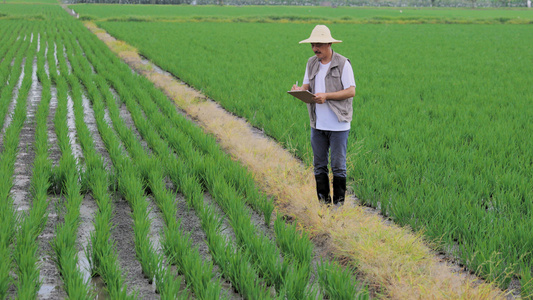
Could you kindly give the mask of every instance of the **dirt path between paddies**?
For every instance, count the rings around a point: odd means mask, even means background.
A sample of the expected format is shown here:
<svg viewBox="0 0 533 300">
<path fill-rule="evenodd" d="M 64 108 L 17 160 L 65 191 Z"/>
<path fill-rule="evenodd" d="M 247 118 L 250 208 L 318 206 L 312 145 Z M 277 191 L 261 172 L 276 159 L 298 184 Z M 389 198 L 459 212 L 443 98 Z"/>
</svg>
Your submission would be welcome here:
<svg viewBox="0 0 533 300">
<path fill-rule="evenodd" d="M 293 216 L 309 233 L 315 243 L 321 245 L 327 253 L 341 258 L 357 267 L 363 278 L 374 290 L 392 299 L 491 299 L 506 298 L 502 291 L 464 272 L 459 271 L 434 253 L 424 242 L 420 235 L 414 234 L 411 230 L 390 224 L 377 214 L 368 211 L 357 204 L 353 195 L 349 195 L 345 205 L 335 211 L 317 202 L 312 171 L 273 140 L 261 134 L 244 120 L 233 115 L 223 109 L 217 104 L 170 75 L 159 71 L 153 66 L 142 59 L 134 48 L 121 41 L 116 40 L 93 23 L 86 23 L 86 27 L 94 33 L 135 70 L 145 76 L 161 89 L 184 111 L 207 132 L 215 136 L 222 147 L 251 171 L 263 191 L 275 199 L 277 213 Z"/>
</svg>

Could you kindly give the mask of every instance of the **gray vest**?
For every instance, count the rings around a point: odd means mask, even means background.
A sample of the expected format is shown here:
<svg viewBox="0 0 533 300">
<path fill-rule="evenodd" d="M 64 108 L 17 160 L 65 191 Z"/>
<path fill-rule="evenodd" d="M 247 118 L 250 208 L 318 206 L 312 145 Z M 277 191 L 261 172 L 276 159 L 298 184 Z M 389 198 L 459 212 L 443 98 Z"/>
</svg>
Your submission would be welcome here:
<svg viewBox="0 0 533 300">
<path fill-rule="evenodd" d="M 335 52 L 333 52 L 331 64 L 326 75 L 325 80 L 326 93 L 339 91 L 344 89 L 342 84 L 341 77 L 345 62 L 350 60 Z M 326 102 L 337 117 L 339 122 L 351 122 L 353 111 L 352 104 L 353 98 L 348 98 L 343 100 L 328 100 Z M 308 59 L 308 69 L 307 71 L 310 83 L 310 92 L 314 94 L 316 76 L 319 71 L 319 66 L 320 62 L 316 56 L 314 56 Z M 310 118 L 310 123 L 312 128 L 316 128 L 316 103 L 307 104 Z"/>
</svg>

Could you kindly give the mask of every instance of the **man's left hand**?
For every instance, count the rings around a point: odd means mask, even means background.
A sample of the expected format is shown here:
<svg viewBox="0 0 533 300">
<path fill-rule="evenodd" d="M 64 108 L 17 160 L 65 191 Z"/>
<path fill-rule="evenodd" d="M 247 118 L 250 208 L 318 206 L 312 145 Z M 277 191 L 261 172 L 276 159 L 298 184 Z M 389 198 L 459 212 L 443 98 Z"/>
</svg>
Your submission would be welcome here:
<svg viewBox="0 0 533 300">
<path fill-rule="evenodd" d="M 325 93 L 319 93 L 315 94 L 315 99 L 314 97 L 315 103 L 320 104 L 324 104 L 327 99 L 327 94 Z"/>
</svg>

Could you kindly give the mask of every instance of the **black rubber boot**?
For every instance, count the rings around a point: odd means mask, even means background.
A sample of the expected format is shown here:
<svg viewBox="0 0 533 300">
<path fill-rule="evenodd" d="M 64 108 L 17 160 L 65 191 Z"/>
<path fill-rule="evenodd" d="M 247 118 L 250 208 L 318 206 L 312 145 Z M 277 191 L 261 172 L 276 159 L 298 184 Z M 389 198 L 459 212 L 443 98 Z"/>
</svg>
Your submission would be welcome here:
<svg viewBox="0 0 533 300">
<path fill-rule="evenodd" d="M 330 190 L 329 182 L 329 178 L 327 174 L 318 174 L 320 175 L 315 175 L 316 185 L 318 200 L 325 203 L 331 203 Z"/>
<path fill-rule="evenodd" d="M 346 178 L 344 177 L 334 177 L 333 180 L 333 204 L 338 204 L 342 205 L 344 203 L 346 190 Z"/>
</svg>

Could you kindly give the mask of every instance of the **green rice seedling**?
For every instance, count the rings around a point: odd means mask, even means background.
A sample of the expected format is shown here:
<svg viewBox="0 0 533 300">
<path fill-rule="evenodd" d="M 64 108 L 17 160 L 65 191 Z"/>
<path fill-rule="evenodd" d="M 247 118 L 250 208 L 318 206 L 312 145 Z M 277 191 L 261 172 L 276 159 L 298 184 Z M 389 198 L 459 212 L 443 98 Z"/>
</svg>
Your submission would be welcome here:
<svg viewBox="0 0 533 300">
<path fill-rule="evenodd" d="M 7 295 L 7 292 L 12 283 L 12 279 L 10 275 L 12 259 L 10 246 L 14 240 L 15 230 L 16 218 L 13 206 L 13 199 L 10 197 L 9 192 L 13 184 L 12 181 L 13 167 L 14 159 L 10 159 L 4 156 L 5 153 L 0 153 L 0 227 L 5 229 L 0 231 L 0 254 L 3 258 L 0 262 L 0 298 L 4 299 Z"/>
<path fill-rule="evenodd" d="M 12 266 L 12 246 L 15 236 L 17 220 L 13 205 L 13 200 L 10 195 L 10 191 L 13 185 L 13 176 L 18 144 L 18 137 L 11 133 L 14 130 L 3 129 L 7 131 L 3 135 L 2 151 L 0 153 L 0 221 L 0 255 L 2 259 L 0 261 L 0 298 L 5 298 L 9 288 L 13 282 L 12 278 L 10 274 Z M 0 64 L 0 82 L 2 82 L 0 89 L 0 124 L 4 125 L 4 119 L 7 112 L 7 108 L 12 97 L 13 89 L 17 82 L 21 71 L 21 63 L 29 44 L 23 42 L 22 38 L 17 40 L 18 34 L 23 34 L 27 29 L 27 25 L 20 22 L 11 24 L 13 26 L 4 26 L 5 30 L 11 31 L 10 34 L 5 34 L 3 37 L 6 44 L 2 44 L 2 60 Z M 11 63 L 14 59 L 13 67 L 11 67 Z"/>
<path fill-rule="evenodd" d="M 191 177 L 188 181 L 182 182 L 183 192 L 185 196 L 191 198 L 192 205 L 200 217 L 202 227 L 207 236 L 207 243 L 212 254 L 214 262 L 220 267 L 223 274 L 234 286 L 237 291 L 247 298 L 258 299 L 265 299 L 269 298 L 267 291 L 259 285 L 260 280 L 257 279 L 251 280 L 251 278 L 257 278 L 257 275 L 250 265 L 247 258 L 243 260 L 246 254 L 237 248 L 236 249 L 226 242 L 224 237 L 220 233 L 223 220 L 214 213 L 214 209 L 203 204 L 203 195 L 200 187 L 197 182 Z"/>
<path fill-rule="evenodd" d="M 246 248 L 249 252 L 260 273 L 269 285 L 281 286 L 281 278 L 283 274 L 282 270 L 284 266 L 281 261 L 279 252 L 272 242 L 262 235 L 256 235 L 257 231 L 251 222 L 248 212 L 244 208 L 242 202 L 234 193 L 227 184 L 220 179 L 213 176 L 209 176 L 206 181 L 208 186 L 216 201 L 223 207 L 234 230 L 238 244 Z M 214 170 L 212 167 L 207 169 Z"/>
<path fill-rule="evenodd" d="M 107 174 L 103 168 L 91 170 L 89 184 L 94 197 L 98 204 L 99 208 L 99 213 L 95 216 L 94 225 L 95 229 L 90 236 L 91 241 L 87 256 L 93 273 L 101 275 L 106 285 L 106 289 L 111 297 L 115 299 L 134 299 L 127 294 L 127 286 L 124 281 L 123 277 L 123 273 L 118 264 L 118 256 L 116 250 L 116 245 L 111 236 L 111 223 L 112 213 L 111 200 L 108 193 L 108 183 L 106 179 Z"/>
<path fill-rule="evenodd" d="M 0 202 L 0 213 L 2 217 L 0 222 L 5 230 L 0 233 L 0 252 L 3 258 L 0 262 L 0 269 L 5 272 L 0 272 L 0 298 L 4 298 L 12 282 L 10 272 L 12 265 L 11 245 L 15 237 L 16 230 L 14 224 L 16 224 L 16 217 L 13 206 L 13 200 L 9 194 L 13 184 L 13 176 L 19 138 L 17 133 L 14 127 L 11 126 L 5 130 L 3 138 L 2 152 L 0 152 L 0 191 L 1 195 Z M 0 93 L 0 104 L 1 111 L 0 120 L 0 124 L 4 124 L 4 118 L 7 111 L 8 104 L 11 99 L 12 90 L 16 83 L 16 80 L 11 80 L 9 85 Z M 21 66 L 22 58 L 26 51 L 24 50 L 18 54 L 10 73 L 11 78 L 18 78 L 21 72 Z M 27 45 L 22 49 L 28 49 Z"/>
<path fill-rule="evenodd" d="M 85 84 L 93 97 L 98 97 L 98 92 L 93 89 L 90 89 L 91 85 L 86 83 L 91 79 L 87 76 L 77 77 L 74 75 L 69 75 L 68 80 L 72 93 L 76 117 L 76 127 L 79 132 L 85 132 L 80 139 L 87 165 L 86 176 L 87 185 L 97 203 L 99 208 L 95 216 L 94 225 L 94 230 L 90 235 L 90 245 L 85 251 L 94 276 L 101 275 L 106 285 L 106 289 L 112 299 L 129 299 L 134 298 L 127 293 L 127 286 L 124 281 L 123 277 L 123 273 L 118 264 L 118 257 L 115 243 L 111 237 L 112 220 L 113 212 L 112 201 L 108 192 L 109 181 L 108 178 L 109 175 L 105 169 L 102 158 L 95 152 L 93 142 L 89 138 L 87 126 L 83 121 L 83 108 L 81 104 L 81 89 L 80 82 Z M 104 125 L 102 107 L 98 105 L 96 101 L 95 114 L 101 118 L 97 118 L 97 125 L 102 132 L 109 132 L 110 129 Z M 121 152 L 120 147 L 108 140 L 107 144 L 113 149 L 112 153 L 119 156 Z M 55 65 L 50 55 L 48 57 L 49 65 Z M 77 60 L 71 60 L 75 71 Z M 52 77 L 59 75 L 52 70 L 51 73 Z"/>
<path fill-rule="evenodd" d="M 35 236 L 30 233 L 34 230 L 29 222 L 23 222 L 19 230 L 20 234 L 17 234 L 17 245 L 14 251 L 14 261 L 17 266 L 17 281 L 15 285 L 18 291 L 17 296 L 21 299 L 35 299 L 40 285 L 39 271 L 36 267 L 38 261 L 36 257 L 38 255 L 36 246 L 34 240 Z"/>
<path fill-rule="evenodd" d="M 293 270 L 288 269 L 288 260 L 281 261 L 279 251 L 272 242 L 263 235 L 256 233 L 257 231 L 252 224 L 248 212 L 243 205 L 243 201 L 238 201 L 238 197 L 233 190 L 211 171 L 207 171 L 206 176 L 206 183 L 215 199 L 224 209 L 235 232 L 238 244 L 245 248 L 250 254 L 251 258 L 268 285 L 272 285 L 279 289 L 281 289 L 285 277 L 291 277 Z M 207 168 L 207 170 L 214 170 L 214 168 Z M 302 288 L 304 289 L 307 284 L 306 282 Z"/>
<path fill-rule="evenodd" d="M 309 286 L 310 268 L 310 264 L 303 264 L 297 263 L 290 266 L 288 272 L 293 276 L 285 276 L 283 279 L 283 283 L 281 291 L 280 290 L 279 295 L 288 299 L 316 299 L 318 294 L 317 287 Z"/>
<path fill-rule="evenodd" d="M 10 246 L 13 241 L 15 232 L 13 224 L 16 222 L 15 214 L 12 208 L 13 202 L 12 198 L 6 198 L 3 202 L 5 205 L 0 206 L 0 226 L 5 229 L 0 232 L 0 254 L 3 258 L 0 264 L 0 298 L 5 299 L 7 296 L 7 292 L 12 283 L 12 279 L 9 275 L 11 268 L 11 248 Z"/>
<path fill-rule="evenodd" d="M 71 168 L 76 168 L 75 162 L 71 152 L 70 142 L 68 138 L 67 115 L 67 110 L 66 106 L 68 85 L 64 77 L 60 75 L 56 80 L 58 105 L 54 119 L 54 126 L 58 140 L 58 145 L 62 155 L 59 165 L 53 170 L 53 174 L 52 181 L 54 190 L 58 193 L 65 188 L 63 184 L 65 183 L 71 171 Z"/>
<path fill-rule="evenodd" d="M 119 190 L 125 197 L 133 208 L 134 227 L 136 252 L 141 262 L 144 274 L 149 278 L 153 278 L 155 274 L 155 269 L 157 266 L 156 258 L 154 252 L 153 246 L 147 237 L 150 233 L 150 222 L 148 216 L 146 199 L 143 198 L 143 190 L 138 178 L 133 174 L 137 172 L 128 162 L 120 157 L 112 157 L 118 172 L 118 186 Z M 124 125 L 120 122 L 120 118 L 117 113 L 118 112 L 115 106 L 108 106 L 110 110 L 111 117 L 115 125 L 115 129 L 125 138 L 125 143 L 127 148 L 138 157 L 142 152 L 140 145 L 136 144 L 133 136 L 129 134 Z M 100 88 L 106 84 L 100 81 Z M 108 104 L 111 104 L 108 100 Z"/>
<path fill-rule="evenodd" d="M 18 279 L 16 283 L 17 291 L 17 296 L 24 299 L 35 298 L 40 285 L 38 263 L 38 248 L 37 237 L 46 223 L 47 219 L 45 212 L 48 204 L 47 197 L 49 170 L 46 166 L 47 159 L 37 156 L 35 159 L 33 173 L 31 181 L 31 190 L 32 206 L 28 213 L 24 215 L 19 229 L 16 235 L 16 245 L 14 249 L 14 260 L 16 264 L 16 272 Z M 36 43 L 32 44 L 28 49 L 26 62 L 24 68 L 24 76 L 21 87 L 17 99 L 13 120 L 6 132 L 6 136 L 14 134 L 17 138 L 10 141 L 18 142 L 18 136 L 26 119 L 26 106 L 27 98 L 32 82 L 32 75 L 33 67 L 31 61 L 36 53 Z"/>
<path fill-rule="evenodd" d="M 216 229 L 217 225 L 220 227 L 220 222 L 211 214 L 207 219 L 207 224 L 203 226 L 206 233 L 208 245 L 214 261 L 221 269 L 222 274 L 230 281 L 236 290 L 246 298 L 255 299 L 265 299 L 269 298 L 268 293 L 265 288 L 260 286 L 257 275 L 253 268 L 249 257 L 246 252 L 234 247 L 227 243 L 223 237 L 219 235 L 220 229 Z M 214 224 L 215 226 L 209 225 Z"/>
<path fill-rule="evenodd" d="M 326 297 L 330 299 L 369 299 L 369 294 L 365 287 L 361 289 L 360 285 L 353 277 L 354 270 L 348 267 L 342 268 L 335 262 L 331 262 L 327 260 L 321 260 L 321 261 L 317 268 L 318 274 L 318 280 L 321 289 Z"/>
<path fill-rule="evenodd" d="M 161 299 L 169 299 L 167 300 L 176 299 L 189 299 L 189 296 L 186 289 L 182 290 L 180 285 L 176 279 L 176 274 L 170 271 L 170 268 L 164 264 L 163 259 L 163 255 L 158 255 L 158 268 L 155 273 L 156 279 L 156 288 L 160 295 Z"/>
<path fill-rule="evenodd" d="M 90 236 L 91 241 L 87 256 L 93 273 L 101 275 L 106 284 L 106 288 L 111 296 L 118 299 L 128 299 L 133 298 L 127 295 L 127 286 L 124 281 L 123 277 L 123 273 L 118 264 L 118 256 L 116 250 L 116 245 L 111 236 L 111 230 L 112 226 L 111 219 L 113 215 L 113 211 L 110 197 L 108 193 L 108 185 L 107 174 L 103 167 L 90 169 L 88 176 L 89 187 L 99 207 L 98 214 L 95 215 L 94 225 L 95 229 Z"/>
<path fill-rule="evenodd" d="M 185 256 L 180 250 L 190 251 L 190 247 L 183 248 L 183 245 L 188 245 L 189 243 L 180 244 L 178 239 L 173 239 L 181 236 L 178 224 L 175 223 L 175 219 L 176 213 L 173 204 L 173 199 L 175 198 L 172 193 L 165 193 L 165 190 L 162 184 L 162 178 L 160 174 L 154 173 L 156 169 L 152 169 L 151 181 L 150 185 L 155 197 L 163 210 L 163 200 L 171 213 L 165 212 L 166 217 L 164 218 L 171 224 L 176 224 L 175 226 L 167 226 L 166 234 L 165 235 L 167 238 L 164 243 L 167 254 L 172 255 L 177 255 L 182 261 Z M 156 280 L 163 281 L 163 285 L 159 284 L 157 285 L 162 295 L 165 294 L 169 297 L 174 297 L 177 291 L 175 287 L 180 287 L 170 275 L 169 271 L 165 271 L 169 266 L 162 267 L 162 259 L 159 255 L 158 258 L 159 262 L 153 262 L 156 264 L 157 268 L 154 273 Z M 198 269 L 192 270 L 186 270 L 194 275 L 192 276 L 188 276 L 189 279 L 197 279 L 197 271 L 201 274 L 211 274 L 211 269 L 204 270 Z M 205 291 L 210 290 L 212 291 L 217 285 L 213 285 L 210 289 L 206 289 L 206 286 L 201 287 L 195 286 L 197 291 L 202 291 L 199 295 Z M 169 239 L 170 229 L 173 229 L 174 238 Z M 159 185 L 153 184 L 154 179 L 159 183 Z M 181 263 L 182 267 L 187 265 Z M 138 253 L 142 253 L 142 251 L 137 251 Z M 170 221 L 174 218 L 174 222 Z M 180 248 L 176 250 L 176 246 Z M 221 289 L 219 285 L 217 289 Z M 194 257 L 198 260 L 199 257 Z M 170 246 L 171 243 L 174 247 Z"/>
<path fill-rule="evenodd" d="M 530 271 L 532 269 L 530 264 L 522 263 L 520 267 L 521 267 L 520 280 L 521 290 L 521 294 L 524 295 L 533 295 L 533 278 Z"/>
<path fill-rule="evenodd" d="M 282 216 L 278 215 L 278 216 L 274 223 L 274 228 L 276 235 L 276 242 L 283 253 L 284 253 L 286 258 L 294 259 L 301 265 L 310 265 L 313 255 L 313 243 L 309 240 L 308 235 L 305 231 L 298 231 L 296 227 L 297 223 L 289 224 L 285 223 Z"/>
<path fill-rule="evenodd" d="M 221 252 L 213 256 L 219 258 L 219 265 L 224 264 L 223 272 L 229 275 L 232 283 L 239 292 L 243 294 L 245 298 L 254 299 L 271 299 L 269 291 L 258 283 L 260 281 L 252 280 L 250 279 L 257 277 L 256 273 L 251 266 L 252 266 L 250 259 L 246 252 L 226 246 L 224 250 L 226 253 L 222 255 L 222 249 L 217 249 Z M 251 280 L 253 283 L 249 284 Z"/>
<path fill-rule="evenodd" d="M 180 233 L 179 228 L 174 229 L 170 228 L 164 232 L 163 248 L 171 263 L 178 265 L 178 271 L 185 276 L 186 280 L 196 296 L 202 299 L 219 299 L 221 289 L 220 282 L 213 280 L 213 267 L 211 262 L 203 260 L 198 251 L 197 247 L 193 247 L 188 234 Z"/>
<path fill-rule="evenodd" d="M 2 59 L 0 63 L 0 82 L 2 82 L 2 86 L 0 88 L 0 96 L 3 92 L 3 90 L 8 88 L 7 80 L 8 80 L 10 72 L 12 68 L 11 63 L 23 43 L 22 39 L 17 39 L 19 34 L 24 31 L 21 27 L 23 27 L 22 23 L 19 23 L 18 29 L 14 28 L 10 28 L 6 25 L 6 29 L 11 29 L 15 31 L 11 33 L 4 35 L 8 41 L 3 45 L 1 50 L 2 54 L 0 56 Z"/>
<path fill-rule="evenodd" d="M 118 183 L 118 189 L 130 203 L 133 209 L 135 241 L 136 252 L 143 268 L 143 273 L 149 278 L 156 278 L 167 283 L 158 286 L 158 290 L 168 297 L 175 297 L 175 290 L 169 288 L 175 285 L 175 280 L 169 275 L 162 273 L 163 268 L 161 264 L 162 260 L 155 253 L 150 241 L 146 238 L 149 234 L 150 222 L 147 213 L 147 203 L 143 196 L 142 184 L 139 179 L 135 174 L 137 171 L 128 161 L 121 156 L 111 154 L 111 158 L 116 166 Z M 119 120 L 118 111 L 111 99 L 110 94 L 103 92 L 104 98 L 107 98 L 110 109 L 110 114 L 117 131 L 124 139 L 127 149 L 131 151 L 132 156 L 137 158 L 142 161 L 143 157 L 143 151 L 139 144 L 136 143 L 134 138 L 131 134 Z M 102 81 L 98 81 L 98 78 L 93 78 L 98 82 L 102 92 L 106 90 L 107 84 Z M 111 134 L 106 137 L 113 139 Z M 141 165 L 148 166 L 150 163 Z"/>
<path fill-rule="evenodd" d="M 0 124 L 4 125 L 5 118 L 7 114 L 10 101 L 11 103 L 13 93 L 13 89 L 16 85 L 21 74 L 22 70 L 21 66 L 27 50 L 29 46 L 29 43 L 23 43 L 21 47 L 18 51 L 16 56 L 14 59 L 14 64 L 11 70 L 10 78 L 9 83 L 2 91 L 0 95 Z M 4 145 L 8 144 L 7 143 L 6 138 L 8 138 L 6 133 L 4 135 Z"/>
<path fill-rule="evenodd" d="M 52 242 L 52 246 L 56 254 L 55 260 L 62 277 L 67 295 L 73 298 L 82 298 L 87 299 L 92 298 L 90 287 L 77 267 L 78 263 L 78 253 L 76 240 L 79 223 L 79 210 L 83 199 L 81 195 L 81 186 L 79 180 L 78 167 L 70 146 L 66 117 L 67 98 L 64 90 L 67 86 L 65 78 L 66 74 L 62 73 L 63 76 L 55 80 L 58 85 L 58 106 L 55 116 L 56 132 L 62 153 L 56 174 L 60 174 L 56 180 L 62 180 L 58 185 L 58 189 L 65 197 L 65 209 L 64 222 L 56 227 L 56 236 Z M 41 127 L 46 129 L 47 111 L 42 118 L 44 123 Z M 50 68 L 55 69 L 55 65 L 51 65 Z"/>
<path fill-rule="evenodd" d="M 166 187 L 160 166 L 158 164 L 154 164 L 153 167 L 148 170 L 149 172 L 146 177 L 148 182 L 147 182 L 154 196 L 156 202 L 162 213 L 164 221 L 167 225 L 176 223 L 175 221 L 177 213 L 177 209 L 175 204 L 176 194 L 168 189 Z"/>
<path fill-rule="evenodd" d="M 48 170 L 43 170 L 38 167 L 42 165 L 42 162 L 36 159 L 34 169 L 34 173 L 32 179 L 32 207 L 28 214 L 24 216 L 16 236 L 16 245 L 14 251 L 14 259 L 17 266 L 17 272 L 18 279 L 16 283 L 18 293 L 17 296 L 24 299 L 36 297 L 40 284 L 38 264 L 38 247 L 37 238 L 47 220 L 46 214 L 48 182 L 47 178 L 49 174 Z"/>
<path fill-rule="evenodd" d="M 150 240 L 145 238 L 150 235 L 150 220 L 148 217 L 147 206 L 147 202 L 143 195 L 142 185 L 139 185 L 139 180 L 136 178 L 134 169 L 123 165 L 124 168 L 121 172 L 118 178 L 118 184 L 119 190 L 129 202 L 133 209 L 134 230 L 135 238 L 135 250 L 143 268 L 143 272 L 149 279 L 155 277 L 155 269 L 157 266 L 155 259 L 153 246 Z"/>
</svg>

